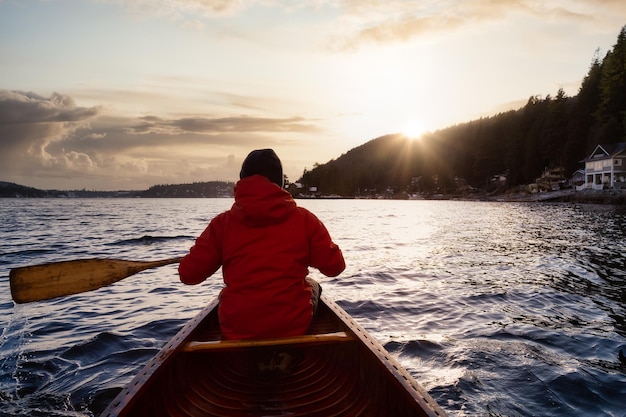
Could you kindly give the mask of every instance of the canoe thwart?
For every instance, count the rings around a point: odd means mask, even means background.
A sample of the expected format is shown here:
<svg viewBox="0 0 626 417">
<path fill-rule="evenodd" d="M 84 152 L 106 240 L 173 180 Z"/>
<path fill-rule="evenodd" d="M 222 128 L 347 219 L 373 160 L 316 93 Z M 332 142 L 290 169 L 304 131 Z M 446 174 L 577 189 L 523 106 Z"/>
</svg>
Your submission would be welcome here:
<svg viewBox="0 0 626 417">
<path fill-rule="evenodd" d="M 269 346 L 303 344 L 341 342 L 345 342 L 354 340 L 353 336 L 345 332 L 332 332 L 334 333 L 316 334 L 308 334 L 297 336 L 267 339 L 231 340 L 203 341 L 194 341 L 188 342 L 182 346 L 181 351 L 185 352 L 189 352 L 211 350 L 243 348 Z"/>
</svg>

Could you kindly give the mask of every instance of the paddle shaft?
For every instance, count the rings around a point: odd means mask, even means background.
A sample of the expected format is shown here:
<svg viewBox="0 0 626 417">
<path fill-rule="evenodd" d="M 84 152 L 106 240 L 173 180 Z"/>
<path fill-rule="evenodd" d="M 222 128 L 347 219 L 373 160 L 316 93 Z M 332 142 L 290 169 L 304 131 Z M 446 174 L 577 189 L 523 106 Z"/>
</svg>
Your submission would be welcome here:
<svg viewBox="0 0 626 417">
<path fill-rule="evenodd" d="M 24 303 L 43 300 L 80 293 L 97 289 L 106 286 L 144 270 L 180 262 L 181 257 L 153 261 L 133 261 L 104 258 L 95 258 L 56 262 L 17 268 L 10 270 L 10 284 L 13 300 L 17 303 Z"/>
</svg>

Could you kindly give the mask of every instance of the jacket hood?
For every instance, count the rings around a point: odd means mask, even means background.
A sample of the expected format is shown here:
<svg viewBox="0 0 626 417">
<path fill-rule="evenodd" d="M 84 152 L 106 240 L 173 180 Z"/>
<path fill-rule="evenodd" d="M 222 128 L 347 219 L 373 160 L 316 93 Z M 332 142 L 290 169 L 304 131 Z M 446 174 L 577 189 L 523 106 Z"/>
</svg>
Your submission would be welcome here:
<svg viewBox="0 0 626 417">
<path fill-rule="evenodd" d="M 261 227 L 282 222 L 296 208 L 296 204 L 289 193 L 262 175 L 253 175 L 242 179 L 235 184 L 234 192 L 235 202 L 232 207 L 232 212 L 241 218 L 245 224 L 255 227 Z"/>
</svg>

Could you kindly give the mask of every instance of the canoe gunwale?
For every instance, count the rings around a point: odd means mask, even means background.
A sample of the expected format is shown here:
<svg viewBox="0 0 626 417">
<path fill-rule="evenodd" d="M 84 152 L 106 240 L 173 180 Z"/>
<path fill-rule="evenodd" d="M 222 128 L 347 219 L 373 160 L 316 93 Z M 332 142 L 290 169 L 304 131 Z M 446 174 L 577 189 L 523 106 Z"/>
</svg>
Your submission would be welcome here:
<svg viewBox="0 0 626 417">
<path fill-rule="evenodd" d="M 436 402 L 415 380 L 402 365 L 390 355 L 388 351 L 360 325 L 344 310 L 333 301 L 322 295 L 322 300 L 340 319 L 371 353 L 375 355 L 378 359 L 405 389 L 430 417 L 444 417 L 447 415 Z"/>
<path fill-rule="evenodd" d="M 216 298 L 206 306 L 193 318 L 184 325 L 181 329 L 141 370 L 122 390 L 114 399 L 105 410 L 100 417 L 118 416 L 122 410 L 130 405 L 143 387 L 149 380 L 153 374 L 175 354 L 198 326 L 219 304 L 219 299 Z"/>
</svg>

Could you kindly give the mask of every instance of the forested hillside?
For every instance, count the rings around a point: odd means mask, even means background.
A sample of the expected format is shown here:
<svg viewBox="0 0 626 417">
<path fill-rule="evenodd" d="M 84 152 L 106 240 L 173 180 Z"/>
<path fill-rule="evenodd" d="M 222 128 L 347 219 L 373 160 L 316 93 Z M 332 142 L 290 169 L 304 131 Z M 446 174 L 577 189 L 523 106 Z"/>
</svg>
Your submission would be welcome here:
<svg viewBox="0 0 626 417">
<path fill-rule="evenodd" d="M 151 198 L 208 198 L 229 197 L 233 197 L 233 191 L 234 183 L 221 181 L 199 182 L 191 184 L 157 185 L 153 186 L 146 190 L 126 191 L 69 190 L 42 190 L 7 182 L 0 182 L 0 198 L 53 198 L 57 197 L 64 198 L 136 198 L 140 197 Z"/>
<path fill-rule="evenodd" d="M 156 185 L 151 187 L 147 190 L 140 193 L 140 197 L 155 198 L 206 198 L 229 197 L 233 197 L 233 188 L 235 184 L 231 182 L 214 181 L 208 182 L 200 182 L 189 184 L 163 185 Z"/>
<path fill-rule="evenodd" d="M 338 194 L 346 196 L 381 193 L 387 190 L 449 193 L 458 191 L 460 187 L 486 190 L 492 186 L 494 176 L 506 177 L 506 188 L 532 183 L 546 168 L 562 168 L 567 176 L 584 166 L 580 163 L 597 145 L 626 141 L 626 25 L 618 36 L 616 44 L 601 58 L 597 52 L 576 96 L 568 98 L 561 88 L 553 95 L 530 97 L 526 105 L 521 109 L 453 126 L 427 135 L 415 142 L 400 135 L 391 135 L 378 138 L 348 152 L 337 159 L 304 172 L 299 181 L 307 187 L 314 186 L 323 194 Z"/>
</svg>

